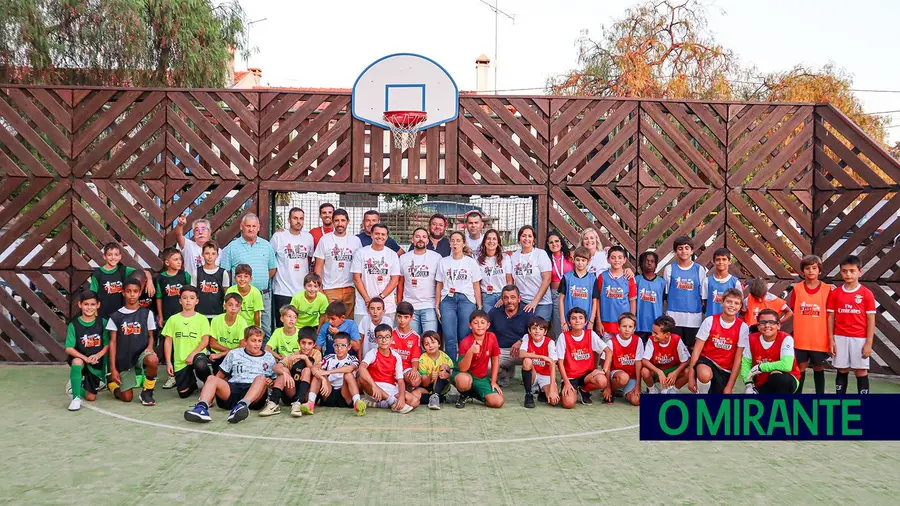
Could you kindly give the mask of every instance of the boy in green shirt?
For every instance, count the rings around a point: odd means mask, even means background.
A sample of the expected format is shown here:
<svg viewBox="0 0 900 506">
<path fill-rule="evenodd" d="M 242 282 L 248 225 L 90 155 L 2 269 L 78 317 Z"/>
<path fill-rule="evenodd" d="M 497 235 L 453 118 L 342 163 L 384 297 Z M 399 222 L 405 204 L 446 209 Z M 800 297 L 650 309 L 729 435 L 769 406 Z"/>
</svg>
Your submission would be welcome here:
<svg viewBox="0 0 900 506">
<path fill-rule="evenodd" d="M 329 303 L 327 298 L 321 291 L 321 277 L 314 273 L 309 273 L 304 278 L 304 291 L 295 294 L 291 300 L 291 305 L 297 308 L 299 313 L 297 320 L 297 327 L 303 327 L 311 326 L 318 328 L 324 319 L 325 312 Z"/>
<path fill-rule="evenodd" d="M 156 292 L 157 322 L 160 327 L 164 327 L 165 323 L 172 315 L 176 314 L 181 310 L 180 299 L 180 292 L 183 287 L 191 285 L 191 276 L 183 270 L 183 256 L 176 248 L 168 248 L 162 252 L 165 268 L 161 271 L 157 281 Z"/>
<path fill-rule="evenodd" d="M 88 289 L 96 294 L 99 305 L 98 315 L 102 319 L 106 319 L 124 305 L 123 290 L 124 281 L 131 276 L 135 269 L 120 264 L 122 255 L 121 246 L 113 241 L 105 245 L 103 249 L 104 264 L 94 269 L 90 278 Z M 153 283 L 146 281 L 152 279 L 148 271 L 145 271 L 144 283 L 141 289 L 146 289 L 152 297 L 154 293 Z"/>
<path fill-rule="evenodd" d="M 207 318 L 195 311 L 199 298 L 197 289 L 189 285 L 181 288 L 180 300 L 182 311 L 169 317 L 161 333 L 165 339 L 164 348 L 167 375 L 174 377 L 179 397 L 186 398 L 197 390 L 197 379 L 204 383 L 210 374 L 208 357 L 204 352 L 209 344 L 210 330 Z"/>
<path fill-rule="evenodd" d="M 81 315 L 68 324 L 65 350 L 68 355 L 67 361 L 70 366 L 70 384 L 72 392 L 72 399 L 68 409 L 75 412 L 81 408 L 82 397 L 89 401 L 95 401 L 101 380 L 105 377 L 105 368 L 103 360 L 108 350 L 108 334 L 104 329 L 104 325 L 102 319 L 98 317 L 99 302 L 97 294 L 89 289 L 81 293 L 78 300 L 78 306 L 81 311 Z"/>
<path fill-rule="evenodd" d="M 299 346 L 297 334 L 297 321 L 299 316 L 299 312 L 293 305 L 285 305 L 280 310 L 280 317 L 283 327 L 278 328 L 273 332 L 271 337 L 265 346 L 265 350 L 273 354 L 276 360 L 280 361 L 285 357 L 299 350 Z"/>
<path fill-rule="evenodd" d="M 229 351 L 244 345 L 244 332 L 247 327 L 246 321 L 239 315 L 242 305 L 242 297 L 237 293 L 230 293 L 225 296 L 224 307 L 225 313 L 215 316 L 210 324 L 210 333 L 211 339 L 209 340 L 210 360 L 214 373 L 217 373 L 222 362 Z"/>
<path fill-rule="evenodd" d="M 232 293 L 238 293 L 242 298 L 242 308 L 240 314 L 248 326 L 260 326 L 261 318 L 261 312 L 264 307 L 262 295 L 258 288 L 251 285 L 252 277 L 252 268 L 247 264 L 240 264 L 235 267 L 235 274 L 234 278 L 235 284 L 228 288 L 226 295 Z"/>
</svg>

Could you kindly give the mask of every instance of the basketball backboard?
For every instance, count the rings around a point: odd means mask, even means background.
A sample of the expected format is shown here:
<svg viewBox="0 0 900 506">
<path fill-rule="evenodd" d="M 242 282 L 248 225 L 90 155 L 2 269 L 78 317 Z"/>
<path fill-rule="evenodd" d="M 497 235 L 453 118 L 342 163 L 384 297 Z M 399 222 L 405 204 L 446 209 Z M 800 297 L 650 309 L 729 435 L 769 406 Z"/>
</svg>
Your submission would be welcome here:
<svg viewBox="0 0 900 506">
<path fill-rule="evenodd" d="M 352 113 L 355 118 L 385 129 L 391 128 L 383 116 L 385 111 L 425 111 L 428 117 L 420 128 L 424 129 L 457 119 L 458 111 L 458 87 L 448 72 L 436 62 L 424 56 L 408 53 L 397 53 L 380 58 L 368 66 L 359 76 L 354 84 L 352 94 Z"/>
</svg>

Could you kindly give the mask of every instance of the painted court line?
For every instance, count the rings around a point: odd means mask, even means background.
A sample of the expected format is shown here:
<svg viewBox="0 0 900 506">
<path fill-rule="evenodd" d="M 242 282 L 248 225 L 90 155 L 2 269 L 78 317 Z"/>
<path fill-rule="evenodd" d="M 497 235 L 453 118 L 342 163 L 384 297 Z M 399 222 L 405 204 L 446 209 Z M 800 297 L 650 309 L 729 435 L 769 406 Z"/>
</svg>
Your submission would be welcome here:
<svg viewBox="0 0 900 506">
<path fill-rule="evenodd" d="M 381 446 L 446 446 L 459 445 L 500 444 L 585 437 L 630 430 L 638 428 L 639 424 L 631 425 L 615 428 L 569 434 L 486 440 L 452 441 L 419 442 L 355 441 L 340 441 L 254 435 L 219 432 L 178 426 L 136 419 L 84 403 L 83 406 L 101 414 L 129 422 L 159 428 L 228 438 L 321 444 L 360 446 L 376 445 Z"/>
</svg>

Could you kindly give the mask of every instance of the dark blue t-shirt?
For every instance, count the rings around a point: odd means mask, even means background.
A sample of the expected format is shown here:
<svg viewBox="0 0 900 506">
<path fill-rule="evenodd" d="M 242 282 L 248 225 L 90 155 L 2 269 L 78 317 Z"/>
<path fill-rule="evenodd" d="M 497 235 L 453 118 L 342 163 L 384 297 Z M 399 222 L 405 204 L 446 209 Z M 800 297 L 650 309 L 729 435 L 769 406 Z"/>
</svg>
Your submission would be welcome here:
<svg viewBox="0 0 900 506">
<path fill-rule="evenodd" d="M 504 307 L 496 307 L 490 310 L 489 315 L 489 319 L 490 325 L 489 330 L 495 334 L 500 348 L 509 348 L 514 344 L 522 339 L 527 333 L 528 324 L 535 315 L 532 313 L 526 313 L 523 309 L 524 305 L 520 304 L 519 311 L 512 317 L 507 317 Z"/>
<path fill-rule="evenodd" d="M 364 232 L 357 235 L 363 247 L 368 246 L 372 244 L 372 238 Z M 387 247 L 397 253 L 401 248 L 395 240 L 390 237 L 387 238 L 386 245 Z"/>
</svg>

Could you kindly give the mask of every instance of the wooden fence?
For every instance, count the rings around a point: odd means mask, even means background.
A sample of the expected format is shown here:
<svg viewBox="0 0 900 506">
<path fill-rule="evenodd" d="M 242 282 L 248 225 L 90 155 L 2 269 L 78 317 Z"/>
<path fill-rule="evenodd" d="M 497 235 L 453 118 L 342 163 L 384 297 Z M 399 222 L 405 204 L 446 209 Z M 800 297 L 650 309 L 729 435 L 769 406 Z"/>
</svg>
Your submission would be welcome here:
<svg viewBox="0 0 900 506">
<path fill-rule="evenodd" d="M 831 105 L 804 103 L 739 103 L 526 96 L 462 96 L 458 120 L 423 132 L 420 145 L 402 152 L 386 144 L 388 132 L 351 118 L 349 94 L 316 94 L 276 89 L 263 91 L 126 89 L 4 86 L 0 88 L 0 255 L 0 281 L 8 288 L 0 291 L 0 361 L 61 362 L 66 320 L 73 314 L 68 295 L 87 280 L 93 262 L 102 262 L 101 244 L 120 239 L 129 246 L 123 262 L 136 268 L 141 260 L 155 270 L 162 265 L 155 251 L 174 244 L 170 225 L 184 211 L 211 219 L 215 238 L 224 244 L 237 235 L 240 215 L 253 211 L 267 222 L 273 191 L 506 195 L 534 196 L 539 236 L 555 227 L 574 243 L 583 227 L 599 227 L 604 244 L 621 243 L 632 255 L 654 247 L 669 263 L 672 242 L 677 235 L 693 235 L 700 263 L 710 265 L 715 247 L 732 249 L 736 276 L 767 278 L 776 294 L 797 280 L 801 256 L 814 252 L 825 257 L 826 277 L 835 278 L 840 258 L 854 252 L 866 262 L 864 280 L 879 302 L 876 372 L 900 374 L 899 244 L 900 165 Z"/>
</svg>

